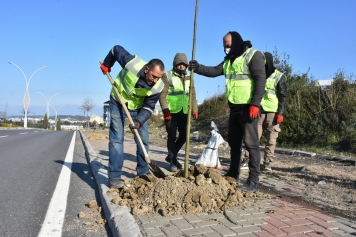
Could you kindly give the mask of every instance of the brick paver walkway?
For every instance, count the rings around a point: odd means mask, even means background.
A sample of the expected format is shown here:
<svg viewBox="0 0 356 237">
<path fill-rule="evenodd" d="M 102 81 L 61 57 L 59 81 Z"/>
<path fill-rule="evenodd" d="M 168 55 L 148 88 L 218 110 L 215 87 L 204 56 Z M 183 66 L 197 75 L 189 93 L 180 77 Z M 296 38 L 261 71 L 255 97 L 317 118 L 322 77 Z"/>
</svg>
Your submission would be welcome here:
<svg viewBox="0 0 356 237">
<path fill-rule="evenodd" d="M 143 215 L 138 217 L 137 223 L 140 227 L 143 236 L 167 237 L 186 236 L 205 236 L 209 237 L 222 236 L 242 236 L 246 237 L 255 236 L 263 237 L 278 236 L 356 236 L 356 222 L 346 218 L 328 215 L 319 211 L 315 208 L 293 201 L 282 200 L 277 198 L 273 199 L 258 200 L 253 207 L 247 208 L 239 207 L 228 210 L 228 214 L 237 224 L 232 223 L 225 218 L 223 214 L 219 213 L 201 213 L 168 217 Z M 125 146 L 124 179 L 130 179 L 136 176 L 135 167 L 136 144 L 130 139 L 125 139 L 124 146 Z M 303 187 L 296 187 L 274 177 L 269 177 L 261 173 L 261 185 L 268 188 L 273 188 L 282 193 L 287 192 L 302 193 Z M 149 157 L 157 162 L 158 164 L 166 174 L 172 174 L 168 171 L 169 165 L 164 159 L 168 153 L 166 148 L 153 145 L 150 145 Z M 108 158 L 108 140 L 90 140 L 90 144 L 103 165 L 107 168 Z M 191 166 L 199 157 L 199 155 L 190 154 Z M 184 161 L 184 150 L 179 153 L 178 159 Z M 222 163 L 223 168 L 220 172 L 227 168 L 228 163 Z M 241 179 L 244 180 L 247 176 L 247 170 L 242 175 Z"/>
</svg>

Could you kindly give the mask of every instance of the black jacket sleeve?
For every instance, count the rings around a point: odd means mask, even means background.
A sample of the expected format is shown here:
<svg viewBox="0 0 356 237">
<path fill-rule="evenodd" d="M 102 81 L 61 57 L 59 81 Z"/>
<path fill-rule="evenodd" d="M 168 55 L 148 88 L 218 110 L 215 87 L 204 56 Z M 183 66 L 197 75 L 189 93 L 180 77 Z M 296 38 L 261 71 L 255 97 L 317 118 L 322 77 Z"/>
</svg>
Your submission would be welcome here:
<svg viewBox="0 0 356 237">
<path fill-rule="evenodd" d="M 251 100 L 250 105 L 254 105 L 259 107 L 265 91 L 266 78 L 265 65 L 264 58 L 263 54 L 259 51 L 256 51 L 250 61 L 249 66 L 252 78 L 254 81 L 254 89 Z"/>
<path fill-rule="evenodd" d="M 276 93 L 277 91 L 278 104 L 278 108 L 277 113 L 283 115 L 285 111 L 286 102 L 287 94 L 287 90 L 286 79 L 285 75 L 282 75 L 282 76 L 277 84 Z"/>
<path fill-rule="evenodd" d="M 194 72 L 198 73 L 197 74 L 209 77 L 215 77 L 223 75 L 223 63 L 225 62 L 221 62 L 219 65 L 215 66 L 207 66 L 200 64 L 199 65 L 197 69 Z"/>
</svg>

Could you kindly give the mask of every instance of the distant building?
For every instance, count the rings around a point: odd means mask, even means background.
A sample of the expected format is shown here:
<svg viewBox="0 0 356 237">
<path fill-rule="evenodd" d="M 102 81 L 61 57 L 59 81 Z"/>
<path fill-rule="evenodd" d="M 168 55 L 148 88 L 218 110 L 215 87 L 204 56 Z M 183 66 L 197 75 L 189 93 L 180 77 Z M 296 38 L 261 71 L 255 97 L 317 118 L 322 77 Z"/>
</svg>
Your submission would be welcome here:
<svg viewBox="0 0 356 237">
<path fill-rule="evenodd" d="M 90 116 L 90 121 L 91 123 L 96 122 L 98 124 L 104 123 L 103 122 L 103 117 L 95 115 L 91 115 L 93 116 Z"/>
<path fill-rule="evenodd" d="M 107 100 L 109 101 L 104 102 L 103 107 L 103 121 L 105 126 L 109 126 L 110 124 L 110 117 L 109 102 L 111 101 Z"/>
<path fill-rule="evenodd" d="M 317 80 L 316 83 L 322 90 L 327 90 L 331 89 L 332 83 L 333 83 L 333 79 L 328 79 L 326 80 Z"/>
</svg>

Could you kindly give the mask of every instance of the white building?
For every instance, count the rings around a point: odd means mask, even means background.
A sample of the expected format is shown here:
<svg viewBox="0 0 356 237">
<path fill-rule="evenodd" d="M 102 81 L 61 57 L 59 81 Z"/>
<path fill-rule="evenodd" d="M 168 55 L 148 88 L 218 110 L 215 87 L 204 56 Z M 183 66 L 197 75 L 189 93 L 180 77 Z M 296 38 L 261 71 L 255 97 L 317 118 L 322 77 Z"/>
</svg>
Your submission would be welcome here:
<svg viewBox="0 0 356 237">
<path fill-rule="evenodd" d="M 327 90 L 331 89 L 331 86 L 333 82 L 333 79 L 328 79 L 326 80 L 318 80 L 316 81 L 317 85 L 321 87 L 322 90 Z"/>
</svg>

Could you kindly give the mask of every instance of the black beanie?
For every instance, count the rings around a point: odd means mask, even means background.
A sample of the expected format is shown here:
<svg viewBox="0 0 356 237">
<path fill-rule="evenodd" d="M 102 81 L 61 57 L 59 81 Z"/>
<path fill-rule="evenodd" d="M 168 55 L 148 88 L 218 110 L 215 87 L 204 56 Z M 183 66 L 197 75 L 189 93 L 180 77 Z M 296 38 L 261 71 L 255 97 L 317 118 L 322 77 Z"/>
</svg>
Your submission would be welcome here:
<svg viewBox="0 0 356 237">
<path fill-rule="evenodd" d="M 266 60 L 266 65 L 265 63 L 266 73 L 266 78 L 269 78 L 271 75 L 275 70 L 275 68 L 273 62 L 273 57 L 271 53 L 270 52 L 266 52 L 264 53 Z"/>
</svg>

